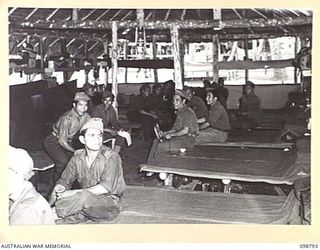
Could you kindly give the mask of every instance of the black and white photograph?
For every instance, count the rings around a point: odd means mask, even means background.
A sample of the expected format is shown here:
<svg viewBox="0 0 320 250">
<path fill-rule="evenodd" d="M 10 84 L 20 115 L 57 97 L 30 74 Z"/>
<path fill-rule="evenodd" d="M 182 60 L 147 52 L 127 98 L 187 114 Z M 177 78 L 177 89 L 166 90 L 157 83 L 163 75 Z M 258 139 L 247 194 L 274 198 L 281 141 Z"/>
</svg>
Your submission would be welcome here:
<svg viewBox="0 0 320 250">
<path fill-rule="evenodd" d="M 310 8 L 203 8 L 144 8 L 140 3 L 139 8 L 81 8 L 77 6 L 65 8 L 14 6 L 7 8 L 8 42 L 9 129 L 8 216 L 7 221 L 10 226 L 52 225 L 115 224 L 220 224 L 253 225 L 270 224 L 310 226 L 314 223 L 311 211 L 311 133 L 313 24 L 314 9 Z"/>
</svg>

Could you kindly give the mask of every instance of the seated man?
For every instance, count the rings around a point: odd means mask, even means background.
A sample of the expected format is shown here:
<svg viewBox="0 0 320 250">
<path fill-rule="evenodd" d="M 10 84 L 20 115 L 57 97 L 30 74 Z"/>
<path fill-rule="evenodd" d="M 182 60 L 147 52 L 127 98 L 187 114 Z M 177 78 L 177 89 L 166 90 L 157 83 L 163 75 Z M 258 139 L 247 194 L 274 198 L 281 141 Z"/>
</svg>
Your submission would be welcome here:
<svg viewBox="0 0 320 250">
<path fill-rule="evenodd" d="M 138 119 L 141 124 L 141 126 L 143 133 L 144 140 L 147 142 L 151 142 L 154 138 L 154 135 L 153 128 L 155 124 L 158 117 L 152 110 L 152 98 L 150 98 L 150 94 L 151 90 L 150 86 L 147 84 L 143 84 L 140 89 L 140 94 L 135 97 L 133 105 L 134 107 L 134 111 Z"/>
<path fill-rule="evenodd" d="M 248 80 L 244 87 L 244 93 L 241 97 L 239 101 L 239 110 L 238 112 L 240 124 L 240 128 L 242 129 L 246 129 L 251 130 L 253 127 L 258 125 L 259 123 L 260 118 L 261 114 L 261 107 L 260 109 L 261 102 L 259 98 L 254 92 L 255 84 Z"/>
<path fill-rule="evenodd" d="M 103 131 L 103 124 L 100 118 L 91 118 L 82 128 L 79 137 L 80 141 L 85 145 L 85 149 L 80 149 L 76 151 L 64 170 L 53 191 L 50 198 L 50 205 L 55 203 L 57 215 L 61 218 L 57 223 L 78 223 L 90 220 L 96 221 L 103 220 L 112 220 L 118 215 L 119 211 L 118 203 L 125 189 L 121 159 L 118 153 L 102 145 Z M 81 189 L 70 189 L 74 181 L 78 181 Z"/>
<path fill-rule="evenodd" d="M 91 116 L 94 117 L 101 118 L 103 123 L 104 129 L 104 140 L 112 138 L 116 139 L 115 145 L 117 146 L 117 152 L 120 152 L 121 148 L 123 148 L 126 146 L 126 142 L 124 137 L 123 137 L 118 134 L 125 131 L 119 125 L 117 117 L 116 112 L 112 105 L 114 99 L 114 95 L 110 92 L 108 91 L 104 91 L 102 95 L 102 102 L 104 103 L 94 107 Z M 128 144 L 129 147 L 131 144 L 131 138 Z"/>
<path fill-rule="evenodd" d="M 172 129 L 168 131 L 163 133 L 163 136 L 168 140 L 158 144 L 158 151 L 175 151 L 181 148 L 192 148 L 195 143 L 195 138 L 199 131 L 197 120 L 197 118 L 193 110 L 186 105 L 187 97 L 185 91 L 181 90 L 176 90 L 173 99 L 174 108 L 176 109 L 177 117 L 175 121 Z"/>
<path fill-rule="evenodd" d="M 227 113 L 223 106 L 222 106 L 218 100 L 219 93 L 215 90 L 209 90 L 207 93 L 207 97 L 206 99 L 209 106 L 209 114 L 207 119 L 203 119 L 202 123 L 199 127 L 199 135 L 196 139 L 196 144 L 208 143 L 213 142 L 226 142 L 228 135 L 228 131 L 231 127 L 230 128 L 229 118 Z"/>
<path fill-rule="evenodd" d="M 77 92 L 74 98 L 73 104 L 73 108 L 62 115 L 58 120 L 53 126 L 52 131 L 44 140 L 44 146 L 46 151 L 55 164 L 55 172 L 53 178 L 54 183 L 59 178 L 72 154 L 75 152 L 75 145 L 77 141 L 76 139 L 81 127 L 91 118 L 87 113 L 89 97 L 83 92 Z"/>
<path fill-rule="evenodd" d="M 20 225 L 43 224 L 55 224 L 54 215 L 50 206 L 46 200 L 36 191 L 31 182 L 27 181 L 33 176 L 33 170 L 34 164 L 32 159 L 28 153 L 25 150 L 16 148 L 10 146 L 9 151 L 9 221 L 10 225 Z"/>
<path fill-rule="evenodd" d="M 199 119 L 207 117 L 208 113 L 208 110 L 205 104 L 201 98 L 197 96 L 194 95 L 194 92 L 190 87 L 186 86 L 185 85 L 184 90 L 186 93 L 188 102 L 187 105 L 188 107 L 192 108 L 195 113 L 197 117 L 197 119 Z"/>
</svg>

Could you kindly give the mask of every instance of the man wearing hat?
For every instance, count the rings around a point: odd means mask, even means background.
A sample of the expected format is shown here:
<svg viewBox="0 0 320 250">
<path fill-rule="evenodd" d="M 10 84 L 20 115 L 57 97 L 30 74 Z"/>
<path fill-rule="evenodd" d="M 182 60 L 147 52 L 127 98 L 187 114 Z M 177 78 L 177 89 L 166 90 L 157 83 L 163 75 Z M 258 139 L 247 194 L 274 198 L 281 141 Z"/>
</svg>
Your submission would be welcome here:
<svg viewBox="0 0 320 250">
<path fill-rule="evenodd" d="M 199 131 L 196 114 L 193 110 L 186 105 L 187 100 L 187 96 L 185 91 L 181 90 L 176 90 L 173 98 L 173 102 L 177 115 L 177 117 L 175 121 L 172 129 L 168 131 L 163 133 L 164 137 L 169 140 L 158 144 L 158 151 L 175 151 L 181 148 L 192 148 L 195 143 L 195 138 Z"/>
<path fill-rule="evenodd" d="M 117 204 L 121 197 L 126 185 L 123 176 L 122 163 L 119 154 L 103 145 L 103 124 L 100 118 L 91 118 L 81 129 L 79 138 L 80 142 L 84 144 L 85 148 L 77 150 L 71 158 L 56 185 L 50 199 L 50 205 L 55 203 L 57 215 L 61 218 L 59 223 L 78 223 L 90 220 L 96 221 L 105 220 L 111 220 L 117 216 L 119 212 L 119 208 Z M 80 188 L 71 190 L 71 186 L 76 179 L 80 185 Z"/>
<path fill-rule="evenodd" d="M 193 89 L 188 86 L 184 86 L 184 88 L 183 89 L 186 94 L 188 102 L 187 105 L 188 107 L 192 108 L 196 115 L 198 119 L 205 118 L 206 118 L 208 114 L 208 110 L 204 102 L 200 97 L 196 96 L 193 90 Z"/>
<path fill-rule="evenodd" d="M 24 149 L 16 148 L 9 146 L 9 177 L 8 181 L 9 193 L 9 221 L 10 225 L 46 224 L 55 224 L 53 213 L 48 203 L 35 189 L 29 179 L 33 176 L 34 166 L 34 162 L 28 153 Z"/>
<path fill-rule="evenodd" d="M 101 118 L 103 123 L 104 129 L 104 140 L 112 138 L 116 139 L 115 145 L 119 147 L 118 151 L 119 150 L 125 146 L 125 139 L 122 137 L 118 135 L 118 131 L 123 131 L 118 122 L 116 112 L 112 105 L 114 99 L 114 95 L 110 92 L 105 90 L 102 94 L 102 101 L 103 103 L 95 107 L 92 112 L 91 116 L 94 117 Z"/>
<path fill-rule="evenodd" d="M 81 128 L 90 118 L 89 114 L 87 113 L 89 97 L 83 92 L 77 92 L 74 98 L 73 104 L 73 108 L 62 115 L 56 122 L 52 127 L 53 131 L 45 138 L 44 142 L 44 146 L 48 154 L 54 162 L 55 166 L 55 172 L 53 178 L 54 182 L 59 178 L 67 163 L 70 158 L 75 151 L 75 140 Z"/>
</svg>

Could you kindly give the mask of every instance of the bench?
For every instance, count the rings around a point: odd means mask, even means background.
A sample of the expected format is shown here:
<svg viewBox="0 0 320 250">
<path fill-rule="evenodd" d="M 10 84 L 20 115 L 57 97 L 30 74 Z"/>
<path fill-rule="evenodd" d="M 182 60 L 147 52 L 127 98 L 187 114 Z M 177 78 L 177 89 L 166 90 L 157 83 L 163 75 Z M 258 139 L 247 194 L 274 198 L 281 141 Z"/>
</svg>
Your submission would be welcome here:
<svg viewBox="0 0 320 250">
<path fill-rule="evenodd" d="M 208 192 L 180 190 L 157 187 L 128 186 L 121 203 L 122 211 L 118 217 L 114 220 L 106 223 L 133 224 L 135 223 L 140 224 L 162 223 L 167 224 L 205 224 L 210 223 L 239 224 L 297 224 L 299 221 L 299 202 L 295 197 L 293 191 L 287 196 L 255 195 L 244 194 Z"/>
</svg>

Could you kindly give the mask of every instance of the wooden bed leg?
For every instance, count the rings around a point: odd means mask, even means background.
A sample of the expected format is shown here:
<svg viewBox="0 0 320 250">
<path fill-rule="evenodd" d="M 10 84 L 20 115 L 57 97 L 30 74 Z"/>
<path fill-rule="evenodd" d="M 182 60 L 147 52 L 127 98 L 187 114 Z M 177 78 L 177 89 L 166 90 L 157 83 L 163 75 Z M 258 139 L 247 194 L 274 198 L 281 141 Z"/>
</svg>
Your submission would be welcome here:
<svg viewBox="0 0 320 250">
<path fill-rule="evenodd" d="M 224 193 L 230 193 L 231 191 L 231 180 L 229 179 L 222 179 L 222 181 L 224 185 Z"/>
</svg>

